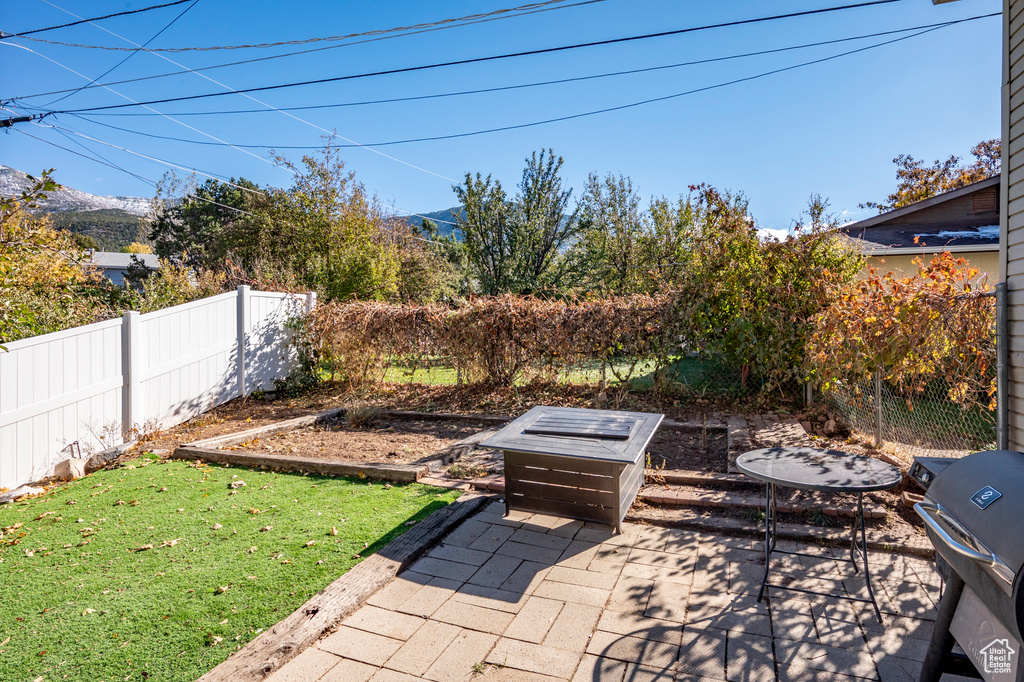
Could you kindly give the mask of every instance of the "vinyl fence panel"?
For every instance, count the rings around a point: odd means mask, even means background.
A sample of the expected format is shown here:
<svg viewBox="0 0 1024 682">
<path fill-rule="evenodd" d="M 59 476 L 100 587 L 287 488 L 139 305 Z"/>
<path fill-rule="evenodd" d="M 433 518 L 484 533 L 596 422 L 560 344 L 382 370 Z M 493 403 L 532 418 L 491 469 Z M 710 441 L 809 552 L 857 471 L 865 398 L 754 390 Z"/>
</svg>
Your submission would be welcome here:
<svg viewBox="0 0 1024 682">
<path fill-rule="evenodd" d="M 246 286 L 232 292 L 143 315 L 131 312 L 117 319 L 6 344 L 7 352 L 0 351 L 0 487 L 12 488 L 48 475 L 56 463 L 73 455 L 70 446 L 76 443 L 84 455 L 121 444 L 141 431 L 174 426 L 240 395 L 273 388 L 275 379 L 286 377 L 298 364 L 286 321 L 312 306 L 315 297 L 251 291 Z"/>
<path fill-rule="evenodd" d="M 236 369 L 239 360 L 236 315 L 239 293 L 228 293 L 139 316 L 139 344 L 131 346 L 133 354 L 137 352 L 140 374 L 137 384 L 141 393 L 138 410 L 131 414 L 131 426 L 144 430 L 169 427 L 183 422 L 241 394 L 238 386 Z"/>
<path fill-rule="evenodd" d="M 269 390 L 274 388 L 274 380 L 287 375 L 299 364 L 295 349 L 291 344 L 292 330 L 287 327 L 287 322 L 309 309 L 308 297 L 268 292 L 252 292 L 249 297 L 248 326 L 244 353 L 246 382 L 246 394 L 258 389 Z"/>
<path fill-rule="evenodd" d="M 6 344 L 7 352 L 0 351 L 0 486 L 12 487 L 45 475 L 59 461 L 71 455 L 65 448 L 77 442 L 82 450 L 99 450 L 122 443 L 121 425 L 124 417 L 123 392 L 122 320 L 111 320 Z"/>
</svg>

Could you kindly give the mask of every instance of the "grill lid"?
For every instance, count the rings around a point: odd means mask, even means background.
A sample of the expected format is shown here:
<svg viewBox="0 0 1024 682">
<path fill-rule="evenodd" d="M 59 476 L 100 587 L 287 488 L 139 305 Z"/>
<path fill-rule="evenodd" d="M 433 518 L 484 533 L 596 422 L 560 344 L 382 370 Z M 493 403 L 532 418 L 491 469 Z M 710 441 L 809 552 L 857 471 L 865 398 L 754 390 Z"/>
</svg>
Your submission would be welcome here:
<svg viewBox="0 0 1024 682">
<path fill-rule="evenodd" d="M 1010 451 L 988 451 L 970 455 L 952 463 L 936 475 L 927 492 L 926 499 L 939 505 L 952 518 L 1017 575 L 1024 564 L 1024 460 L 1024 454 Z"/>
</svg>

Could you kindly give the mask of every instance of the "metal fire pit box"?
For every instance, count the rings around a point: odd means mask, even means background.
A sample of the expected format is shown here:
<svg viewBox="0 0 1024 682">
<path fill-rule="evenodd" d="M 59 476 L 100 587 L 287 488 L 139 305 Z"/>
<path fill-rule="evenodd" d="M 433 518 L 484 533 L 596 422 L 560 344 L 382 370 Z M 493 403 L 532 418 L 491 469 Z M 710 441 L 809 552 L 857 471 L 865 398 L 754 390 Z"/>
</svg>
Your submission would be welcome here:
<svg viewBox="0 0 1024 682">
<path fill-rule="evenodd" d="M 665 416 L 660 414 L 538 406 L 512 422 L 480 445 L 504 451 L 506 512 L 514 509 L 600 522 L 613 526 L 621 533 L 621 523 L 644 480 L 645 449 Z"/>
</svg>

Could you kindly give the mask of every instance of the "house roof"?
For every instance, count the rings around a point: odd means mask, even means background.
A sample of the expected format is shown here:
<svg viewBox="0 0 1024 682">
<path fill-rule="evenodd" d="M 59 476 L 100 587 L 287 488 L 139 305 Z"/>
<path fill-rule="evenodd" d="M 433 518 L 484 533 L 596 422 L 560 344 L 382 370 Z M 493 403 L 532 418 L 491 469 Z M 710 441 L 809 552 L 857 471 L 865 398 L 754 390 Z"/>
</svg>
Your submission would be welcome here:
<svg viewBox="0 0 1024 682">
<path fill-rule="evenodd" d="M 840 231 L 863 242 L 870 255 L 901 250 L 932 251 L 947 249 L 958 251 L 980 251 L 997 250 L 999 242 L 999 203 L 997 197 L 992 210 L 973 210 L 973 195 L 985 192 L 991 197 L 993 188 L 998 194 L 1000 183 L 999 175 L 841 227 Z"/>
<path fill-rule="evenodd" d="M 131 266 L 133 256 L 141 261 L 147 267 L 151 269 L 159 269 L 159 259 L 157 255 L 151 254 L 134 254 L 115 252 L 94 251 L 91 256 L 90 260 L 90 264 L 102 269 L 126 269 Z"/>
</svg>

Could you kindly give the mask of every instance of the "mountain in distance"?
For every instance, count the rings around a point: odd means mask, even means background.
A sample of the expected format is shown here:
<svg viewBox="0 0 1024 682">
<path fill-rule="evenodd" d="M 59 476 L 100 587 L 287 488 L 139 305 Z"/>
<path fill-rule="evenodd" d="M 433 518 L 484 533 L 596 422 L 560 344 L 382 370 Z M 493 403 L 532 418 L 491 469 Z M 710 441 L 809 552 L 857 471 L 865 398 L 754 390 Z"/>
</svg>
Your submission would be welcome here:
<svg viewBox="0 0 1024 682">
<path fill-rule="evenodd" d="M 150 199 L 142 197 L 108 196 L 95 195 L 65 186 L 54 192 L 49 193 L 48 198 L 40 203 L 40 211 L 48 213 L 72 211 L 118 210 L 138 216 L 147 216 L 150 212 Z M 16 169 L 0 164 L 0 196 L 9 197 L 17 195 L 31 186 L 32 182 L 27 174 Z"/>
<path fill-rule="evenodd" d="M 421 213 L 417 215 L 402 216 L 408 225 L 417 231 L 421 228 L 424 217 L 429 218 L 437 224 L 439 236 L 448 237 L 456 230 L 455 224 L 459 218 L 464 212 L 462 206 L 456 206 L 450 208 L 437 211 Z"/>
<path fill-rule="evenodd" d="M 132 242 L 145 242 L 148 229 L 146 217 L 151 213 L 150 199 L 142 197 L 106 196 L 96 195 L 65 186 L 59 190 L 49 193 L 46 200 L 39 202 L 38 212 L 48 214 L 55 228 L 90 237 L 98 248 L 109 251 L 119 251 Z M 33 185 L 27 173 L 0 164 L 0 197 L 16 196 Z"/>
</svg>

